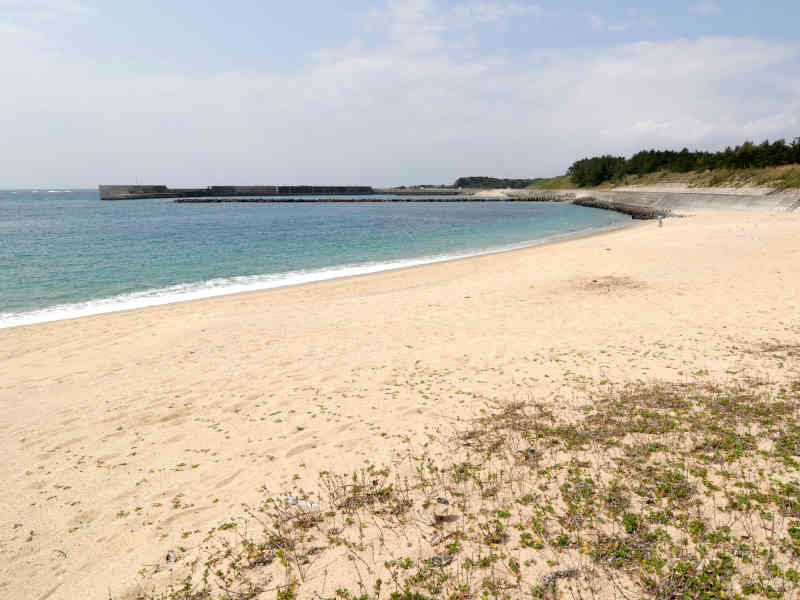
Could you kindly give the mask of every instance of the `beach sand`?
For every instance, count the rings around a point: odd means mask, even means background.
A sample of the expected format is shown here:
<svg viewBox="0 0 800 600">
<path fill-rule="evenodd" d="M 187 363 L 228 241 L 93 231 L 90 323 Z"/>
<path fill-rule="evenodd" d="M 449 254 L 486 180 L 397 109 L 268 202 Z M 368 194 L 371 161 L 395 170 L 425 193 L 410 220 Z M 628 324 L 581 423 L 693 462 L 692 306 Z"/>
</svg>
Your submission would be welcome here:
<svg viewBox="0 0 800 600">
<path fill-rule="evenodd" d="M 800 338 L 800 213 L 709 213 L 666 221 L 661 229 L 654 220 L 609 233 L 532 248 L 364 276 L 37 325 L 0 330 L 0 597 L 20 599 L 127 598 L 141 582 L 136 573 L 144 566 L 164 562 L 165 550 L 190 544 L 205 531 L 241 513 L 241 503 L 258 503 L 262 485 L 277 493 L 295 486 L 312 486 L 321 469 L 344 470 L 389 461 L 400 446 L 398 434 L 419 441 L 436 428 L 453 427 L 482 408 L 487 399 L 538 399 L 566 405 L 575 400 L 586 381 L 683 380 L 702 370 L 720 379 L 742 371 L 778 380 L 786 375 L 771 357 L 748 351 L 766 342 L 797 343 Z"/>
</svg>

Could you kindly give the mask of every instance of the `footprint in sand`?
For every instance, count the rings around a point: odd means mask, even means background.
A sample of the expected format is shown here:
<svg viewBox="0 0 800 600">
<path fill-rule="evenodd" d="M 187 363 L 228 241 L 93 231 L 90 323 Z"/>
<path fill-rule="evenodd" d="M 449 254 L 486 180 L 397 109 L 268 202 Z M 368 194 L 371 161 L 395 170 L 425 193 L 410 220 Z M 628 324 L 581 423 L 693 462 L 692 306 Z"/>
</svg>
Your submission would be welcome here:
<svg viewBox="0 0 800 600">
<path fill-rule="evenodd" d="M 352 450 L 358 446 L 364 441 L 363 438 L 352 438 L 341 443 L 340 447 L 348 450 Z"/>
<path fill-rule="evenodd" d="M 119 421 L 123 421 L 127 416 L 127 412 L 117 412 L 99 421 L 102 424 L 113 423 Z"/>
<path fill-rule="evenodd" d="M 86 525 L 92 523 L 96 519 L 98 515 L 98 511 L 87 511 L 80 513 L 71 519 L 67 523 L 68 528 L 76 527 L 80 525 Z"/>
<path fill-rule="evenodd" d="M 220 489 L 225 487 L 233 481 L 243 472 L 243 469 L 240 469 L 231 475 L 221 480 L 216 484 L 215 488 Z"/>
<path fill-rule="evenodd" d="M 161 522 L 162 526 L 165 526 L 172 523 L 177 520 L 194 515 L 207 510 L 212 507 L 200 507 L 198 508 L 194 508 L 168 517 Z"/>
<path fill-rule="evenodd" d="M 309 450 L 314 447 L 314 443 L 307 443 L 296 446 L 288 451 L 286 455 L 287 458 L 300 454 Z"/>
<path fill-rule="evenodd" d="M 175 421 L 174 425 L 181 425 L 185 420 L 186 414 L 182 411 L 176 411 L 166 415 L 155 420 L 155 422 L 160 423 L 165 423 Z"/>
<path fill-rule="evenodd" d="M 86 436 L 82 437 L 76 437 L 61 443 L 54 448 L 54 450 L 58 450 L 70 447 L 79 443 L 89 438 Z"/>
<path fill-rule="evenodd" d="M 45 600 L 51 597 L 63 584 L 63 582 L 59 583 L 52 588 L 47 592 L 41 596 L 40 596 L 38 600 Z"/>
</svg>

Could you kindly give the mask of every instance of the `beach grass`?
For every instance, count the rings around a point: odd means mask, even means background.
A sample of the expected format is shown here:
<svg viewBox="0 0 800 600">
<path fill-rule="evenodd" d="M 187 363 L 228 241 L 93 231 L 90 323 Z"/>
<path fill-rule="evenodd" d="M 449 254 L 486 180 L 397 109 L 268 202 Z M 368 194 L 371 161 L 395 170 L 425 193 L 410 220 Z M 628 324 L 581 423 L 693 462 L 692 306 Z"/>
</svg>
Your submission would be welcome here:
<svg viewBox="0 0 800 600">
<path fill-rule="evenodd" d="M 430 434 L 424 446 L 407 445 L 404 461 L 390 466 L 367 465 L 351 473 L 321 472 L 315 490 L 264 490 L 263 502 L 208 532 L 201 544 L 175 550 L 185 570 L 185 578 L 170 589 L 141 594 L 140 598 L 178 600 L 299 597 L 416 600 L 443 598 L 687 598 L 724 599 L 753 597 L 784 598 L 800 590 L 800 425 L 800 380 L 781 384 L 741 376 L 723 383 L 700 376 L 678 382 L 651 381 L 621 384 L 586 382 L 589 401 L 577 408 L 530 400 L 488 402 L 482 414 L 460 428 Z M 800 346 L 763 346 L 760 351 L 796 367 Z"/>
</svg>

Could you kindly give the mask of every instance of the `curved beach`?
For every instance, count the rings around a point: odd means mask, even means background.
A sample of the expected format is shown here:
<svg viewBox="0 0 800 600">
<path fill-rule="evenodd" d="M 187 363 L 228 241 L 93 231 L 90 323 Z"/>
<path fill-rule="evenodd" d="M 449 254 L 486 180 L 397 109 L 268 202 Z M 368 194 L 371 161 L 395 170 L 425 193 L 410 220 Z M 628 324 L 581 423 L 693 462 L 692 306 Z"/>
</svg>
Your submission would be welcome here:
<svg viewBox="0 0 800 600">
<path fill-rule="evenodd" d="M 643 222 L 622 230 L 530 248 L 343 279 L 0 330 L 0 477 L 6 491 L 0 500 L 0 596 L 12 598 L 134 598 L 138 590 L 182 577 L 181 565 L 166 564 L 154 578 L 144 581 L 136 574 L 144 565 L 162 563 L 165 550 L 186 544 L 240 512 L 242 503 L 258 503 L 263 485 L 275 492 L 313 483 L 319 471 L 391 462 L 405 435 L 418 444 L 437 428 L 453 428 L 483 408 L 487 399 L 535 398 L 567 407 L 584 396 L 586 381 L 682 380 L 701 370 L 718 379 L 743 371 L 779 381 L 793 376 L 769 356 L 746 351 L 767 342 L 794 342 L 800 333 L 800 214 L 769 212 L 707 212 L 687 218 Z"/>
</svg>

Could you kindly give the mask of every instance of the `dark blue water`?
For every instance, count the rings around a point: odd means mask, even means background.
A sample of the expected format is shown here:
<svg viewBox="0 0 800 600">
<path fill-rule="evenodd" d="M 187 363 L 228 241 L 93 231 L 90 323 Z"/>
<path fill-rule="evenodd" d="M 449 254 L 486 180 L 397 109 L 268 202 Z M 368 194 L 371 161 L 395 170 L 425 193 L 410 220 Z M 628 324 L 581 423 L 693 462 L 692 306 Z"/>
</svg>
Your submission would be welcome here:
<svg viewBox="0 0 800 600">
<path fill-rule="evenodd" d="M 458 203 L 184 204 L 161 199 L 111 202 L 99 201 L 96 190 L 64 192 L 0 191 L 0 327 L 56 319 L 369 272 L 538 243 L 583 231 L 624 225 L 630 218 L 616 213 L 566 204 L 506 202 Z"/>
</svg>

